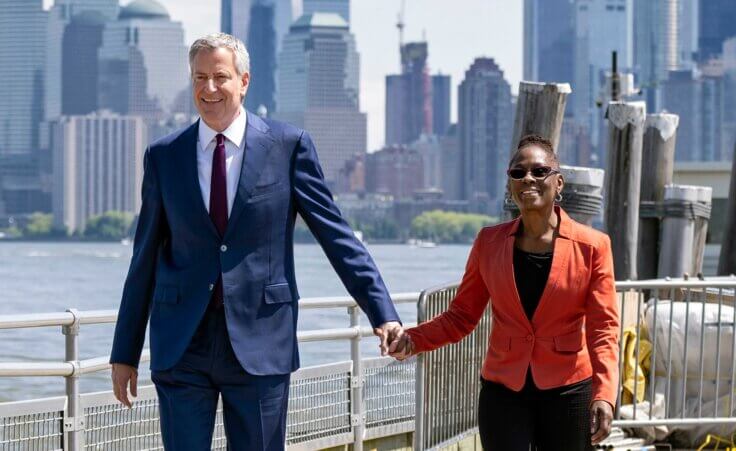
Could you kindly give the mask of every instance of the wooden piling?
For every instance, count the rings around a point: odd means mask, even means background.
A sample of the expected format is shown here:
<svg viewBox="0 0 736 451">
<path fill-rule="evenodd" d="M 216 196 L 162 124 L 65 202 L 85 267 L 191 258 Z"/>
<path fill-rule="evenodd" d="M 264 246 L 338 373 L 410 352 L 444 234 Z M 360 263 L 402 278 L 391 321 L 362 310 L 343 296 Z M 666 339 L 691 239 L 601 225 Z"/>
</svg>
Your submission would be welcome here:
<svg viewBox="0 0 736 451">
<path fill-rule="evenodd" d="M 541 83 L 525 81 L 520 81 L 516 109 L 514 127 L 511 143 L 510 155 L 515 152 L 519 141 L 523 136 L 530 134 L 537 134 L 551 141 L 556 152 L 558 146 L 567 98 L 571 91 L 570 85 L 566 83 Z"/>
<path fill-rule="evenodd" d="M 637 254 L 642 153 L 644 124 L 646 116 L 646 102 L 609 102 L 607 113 L 609 123 L 608 158 L 605 177 L 605 190 L 604 221 L 607 232 L 611 239 L 616 280 L 637 280 Z"/>
<path fill-rule="evenodd" d="M 724 230 L 719 260 L 718 271 L 718 275 L 725 275 L 736 274 L 736 243 L 734 239 L 736 236 L 736 144 L 735 142 L 729 192 L 726 222 L 726 226 Z"/>
<path fill-rule="evenodd" d="M 661 113 L 647 115 L 643 140 L 640 193 L 640 211 L 637 276 L 641 279 L 652 279 L 657 277 L 657 269 L 659 256 L 661 219 L 664 197 L 665 185 L 672 184 L 676 136 L 676 132 L 679 121 L 679 115 Z"/>
<path fill-rule="evenodd" d="M 710 202 L 712 195 L 712 188 L 703 186 L 683 185 L 666 185 L 665 190 L 665 213 L 662 224 L 662 236 L 658 267 L 658 277 L 682 277 L 686 274 L 692 276 L 702 271 L 702 262 L 708 218 L 703 218 L 703 212 L 710 216 Z M 696 232 L 696 222 L 697 218 L 706 219 L 704 225 L 701 221 Z"/>
</svg>

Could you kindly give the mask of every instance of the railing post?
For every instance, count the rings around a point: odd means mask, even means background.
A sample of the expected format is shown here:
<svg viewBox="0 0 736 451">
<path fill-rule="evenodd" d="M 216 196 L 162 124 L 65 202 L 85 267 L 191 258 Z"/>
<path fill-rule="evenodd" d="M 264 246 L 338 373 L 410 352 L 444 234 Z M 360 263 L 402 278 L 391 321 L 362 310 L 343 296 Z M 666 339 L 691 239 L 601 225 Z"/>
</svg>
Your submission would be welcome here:
<svg viewBox="0 0 736 451">
<path fill-rule="evenodd" d="M 360 312 L 357 307 L 349 307 L 350 321 L 350 326 L 356 330 L 356 336 L 351 339 L 351 358 L 353 367 L 351 381 L 351 425 L 353 426 L 354 438 L 353 451 L 363 451 L 363 441 L 365 433 L 365 421 L 363 391 L 364 373 L 361 356 L 360 347 L 361 338 L 360 327 Z"/>
<path fill-rule="evenodd" d="M 74 368 L 73 374 L 65 377 L 67 407 L 63 423 L 64 443 L 64 451 L 81 451 L 84 447 L 84 413 L 81 407 L 81 398 L 79 384 L 79 345 L 78 341 L 79 331 L 79 316 L 76 309 L 68 309 L 67 312 L 71 313 L 74 319 L 72 324 L 67 326 L 62 326 L 62 331 L 65 336 L 65 361 L 72 364 Z"/>
</svg>

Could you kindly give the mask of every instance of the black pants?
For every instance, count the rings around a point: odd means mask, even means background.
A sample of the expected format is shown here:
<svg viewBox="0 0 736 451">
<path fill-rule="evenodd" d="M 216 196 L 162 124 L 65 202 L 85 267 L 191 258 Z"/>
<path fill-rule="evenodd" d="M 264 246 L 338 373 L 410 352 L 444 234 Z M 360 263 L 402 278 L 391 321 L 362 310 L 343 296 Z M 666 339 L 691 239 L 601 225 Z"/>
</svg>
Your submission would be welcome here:
<svg viewBox="0 0 736 451">
<path fill-rule="evenodd" d="M 588 379 L 568 386 L 547 390 L 539 390 L 529 376 L 521 392 L 515 392 L 498 383 L 483 380 L 479 401 L 479 410 L 478 417 L 481 442 L 485 451 L 548 451 L 552 450 L 567 451 L 585 451 L 592 450 L 590 428 L 591 379 Z"/>
</svg>

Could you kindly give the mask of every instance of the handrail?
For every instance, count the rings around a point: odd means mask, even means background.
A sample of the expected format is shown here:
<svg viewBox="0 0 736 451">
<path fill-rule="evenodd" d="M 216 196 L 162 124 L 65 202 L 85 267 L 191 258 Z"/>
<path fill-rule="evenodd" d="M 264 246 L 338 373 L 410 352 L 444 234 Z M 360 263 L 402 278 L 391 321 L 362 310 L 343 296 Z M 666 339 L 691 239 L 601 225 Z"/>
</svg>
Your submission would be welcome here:
<svg viewBox="0 0 736 451">
<path fill-rule="evenodd" d="M 73 325 L 75 318 L 71 312 L 57 312 L 55 313 L 15 314 L 5 315 L 0 315 L 0 329 L 19 329 L 41 327 L 68 326 Z M 337 308 L 343 307 L 350 308 L 358 306 L 354 299 L 348 296 L 334 297 L 306 298 L 299 300 L 299 309 L 308 309 Z M 80 325 L 114 323 L 117 319 L 118 310 L 93 310 L 91 311 L 81 311 L 77 313 Z M 402 304 L 415 303 L 419 297 L 420 292 L 409 292 L 392 295 L 392 301 L 396 304 Z"/>
</svg>

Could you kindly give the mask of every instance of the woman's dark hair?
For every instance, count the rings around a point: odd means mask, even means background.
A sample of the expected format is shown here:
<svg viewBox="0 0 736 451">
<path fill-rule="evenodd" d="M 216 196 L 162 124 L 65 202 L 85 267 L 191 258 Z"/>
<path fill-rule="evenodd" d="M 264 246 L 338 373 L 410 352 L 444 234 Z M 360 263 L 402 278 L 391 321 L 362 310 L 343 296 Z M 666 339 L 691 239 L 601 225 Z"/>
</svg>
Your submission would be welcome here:
<svg viewBox="0 0 736 451">
<path fill-rule="evenodd" d="M 519 142 L 516 150 L 509 161 L 509 168 L 518 158 L 521 151 L 526 148 L 531 146 L 535 146 L 543 150 L 549 157 L 555 168 L 559 168 L 559 161 L 554 151 L 553 146 L 551 141 L 541 136 L 533 134 L 529 134 L 522 137 Z"/>
</svg>

